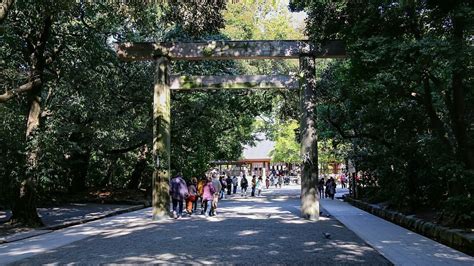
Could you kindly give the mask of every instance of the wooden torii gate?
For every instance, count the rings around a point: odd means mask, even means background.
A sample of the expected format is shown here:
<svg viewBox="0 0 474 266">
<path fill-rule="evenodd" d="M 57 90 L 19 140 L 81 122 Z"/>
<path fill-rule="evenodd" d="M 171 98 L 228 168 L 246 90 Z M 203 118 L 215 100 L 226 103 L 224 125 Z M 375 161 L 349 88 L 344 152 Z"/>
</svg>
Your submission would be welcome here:
<svg viewBox="0 0 474 266">
<path fill-rule="evenodd" d="M 153 154 L 154 162 L 153 185 L 153 219 L 158 219 L 168 215 L 170 202 L 168 193 L 170 176 L 170 90 L 208 89 L 271 88 L 298 88 L 297 83 L 293 77 L 284 75 L 266 76 L 170 76 L 168 71 L 170 60 L 223 60 L 246 59 L 299 59 L 300 65 L 299 86 L 301 90 L 301 103 L 302 113 L 300 122 L 301 134 L 302 171 L 301 208 L 302 217 L 313 220 L 319 220 L 319 202 L 317 190 L 318 174 L 318 163 L 315 103 L 315 58 L 340 58 L 345 56 L 345 51 L 343 43 L 339 41 L 331 41 L 321 45 L 316 45 L 304 40 L 260 41 L 214 41 L 192 42 L 160 42 L 122 43 L 116 45 L 117 54 L 120 59 L 127 61 L 135 61 L 152 60 L 156 61 L 156 68 L 154 86 L 153 119 Z"/>
</svg>

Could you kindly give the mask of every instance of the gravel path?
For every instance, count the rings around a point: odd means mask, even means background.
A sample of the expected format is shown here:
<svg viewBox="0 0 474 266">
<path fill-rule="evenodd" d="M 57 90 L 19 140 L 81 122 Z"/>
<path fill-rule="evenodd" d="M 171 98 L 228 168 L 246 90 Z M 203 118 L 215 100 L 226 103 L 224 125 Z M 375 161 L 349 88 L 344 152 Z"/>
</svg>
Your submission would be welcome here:
<svg viewBox="0 0 474 266">
<path fill-rule="evenodd" d="M 74 227 L 75 232 L 61 234 L 62 238 L 75 237 L 85 230 L 92 233 L 69 243 L 49 249 L 41 245 L 40 239 L 35 240 L 34 246 L 42 246 L 41 254 L 16 261 L 15 264 L 78 263 L 94 264 L 103 263 L 188 263 L 211 264 L 217 263 L 248 264 L 267 264 L 271 263 L 288 264 L 357 264 L 390 265 L 388 261 L 335 219 L 323 217 L 318 223 L 299 219 L 299 199 L 295 197 L 286 197 L 281 189 L 276 193 L 267 192 L 265 197 L 257 198 L 235 198 L 221 202 L 217 217 L 208 218 L 198 215 L 177 220 L 167 220 L 156 222 L 150 222 L 151 210 L 148 209 L 104 219 L 100 225 L 96 226 L 86 224 Z M 5 255 L 19 253 L 20 246 L 12 247 L 13 252 L 2 251 L 0 245 L 0 254 Z M 331 234 L 330 240 L 324 237 L 324 233 Z M 45 241 L 49 241 L 46 236 L 60 232 L 59 231 L 45 235 Z"/>
</svg>

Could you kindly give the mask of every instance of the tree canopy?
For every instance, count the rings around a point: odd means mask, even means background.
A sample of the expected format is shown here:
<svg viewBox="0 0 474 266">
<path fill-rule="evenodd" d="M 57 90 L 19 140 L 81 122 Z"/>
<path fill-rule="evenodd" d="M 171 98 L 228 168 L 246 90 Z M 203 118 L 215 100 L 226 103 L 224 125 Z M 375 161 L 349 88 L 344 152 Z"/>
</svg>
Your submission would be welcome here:
<svg viewBox="0 0 474 266">
<path fill-rule="evenodd" d="M 311 40 L 317 41 L 337 38 L 345 41 L 350 60 L 332 62 L 324 71 L 318 84 L 319 102 L 318 108 L 319 126 L 322 136 L 350 146 L 347 155 L 363 173 L 365 186 L 364 195 L 376 200 L 387 200 L 394 206 L 409 211 L 432 208 L 444 210 L 442 217 L 460 224 L 472 224 L 474 213 L 473 139 L 474 135 L 472 124 L 474 114 L 473 97 L 473 50 L 472 42 L 473 8 L 471 1 L 372 1 L 363 5 L 354 1 L 325 2 L 321 1 L 293 1 L 293 10 L 305 9 L 308 14 L 306 31 Z"/>
<path fill-rule="evenodd" d="M 34 225 L 42 223 L 35 213 L 36 201 L 49 202 L 53 194 L 82 192 L 90 188 L 150 190 L 151 181 L 152 105 L 153 62 L 126 63 L 118 60 L 114 48 L 114 42 L 214 40 L 219 39 L 302 39 L 306 36 L 316 43 L 334 39 L 343 39 L 349 56 L 346 60 L 318 61 L 316 107 L 320 155 L 320 162 L 349 159 L 363 176 L 361 193 L 372 200 L 389 202 L 392 206 L 409 211 L 426 208 L 442 209 L 443 219 L 463 225 L 472 224 L 474 217 L 473 76 L 473 4 L 469 1 L 370 1 L 363 5 L 355 1 L 290 1 L 292 10 L 304 10 L 308 15 L 304 34 L 281 1 L 167 1 L 163 5 L 134 2 L 102 2 L 54 0 L 5 0 L 0 5 L 0 117 L 0 207 L 13 208 L 14 220 Z M 300 117 L 299 91 L 274 91 L 264 90 L 228 91 L 214 90 L 209 92 L 191 91 L 172 94 L 172 143 L 171 158 L 173 170 L 183 172 L 187 178 L 204 174 L 212 160 L 234 160 L 240 157 L 243 145 L 253 142 L 256 116 L 268 119 L 262 130 L 278 143 L 273 157 L 298 162 L 297 123 Z M 172 62 L 172 73 L 187 75 L 262 74 L 298 74 L 298 62 L 289 60 Z"/>
<path fill-rule="evenodd" d="M 150 189 L 151 183 L 152 102 L 153 66 L 151 62 L 126 63 L 118 60 L 113 47 L 114 42 L 135 41 L 174 41 L 227 39 L 232 38 L 223 29 L 237 13 L 223 15 L 227 1 L 192 2 L 170 1 L 164 5 L 149 4 L 143 7 L 137 3 L 103 3 L 83 1 L 9 1 L 1 10 L 0 66 L 1 72 L 0 116 L 4 117 L 0 131 L 0 172 L 0 207 L 13 208 L 15 221 L 36 225 L 41 223 L 35 212 L 36 201 L 47 202 L 60 193 L 77 193 L 91 188 Z M 216 91 L 172 93 L 172 168 L 185 174 L 186 178 L 202 175 L 208 168 L 211 161 L 220 159 L 233 160 L 240 158 L 243 145 L 253 141 L 252 125 L 256 116 L 271 108 L 273 94 L 263 91 Z M 231 61 L 204 61 L 200 62 L 173 62 L 171 72 L 175 74 L 208 75 L 252 73 L 245 65 Z M 29 193 L 20 194 L 20 187 Z"/>
</svg>

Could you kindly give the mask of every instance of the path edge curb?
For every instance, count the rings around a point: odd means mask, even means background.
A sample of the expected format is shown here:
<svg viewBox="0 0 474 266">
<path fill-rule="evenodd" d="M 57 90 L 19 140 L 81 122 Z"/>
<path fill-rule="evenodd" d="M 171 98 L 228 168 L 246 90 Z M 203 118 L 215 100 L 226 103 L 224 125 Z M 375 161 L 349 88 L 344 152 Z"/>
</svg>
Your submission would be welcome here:
<svg viewBox="0 0 474 266">
<path fill-rule="evenodd" d="M 442 243 L 452 248 L 456 249 L 469 255 L 474 257 L 474 235 L 470 237 L 462 233 L 464 231 L 460 229 L 452 229 L 442 226 L 417 218 L 412 215 L 405 215 L 398 212 L 387 210 L 379 206 L 370 204 L 350 197 L 346 197 L 345 201 L 358 208 L 384 219 L 410 230 Z"/>
</svg>

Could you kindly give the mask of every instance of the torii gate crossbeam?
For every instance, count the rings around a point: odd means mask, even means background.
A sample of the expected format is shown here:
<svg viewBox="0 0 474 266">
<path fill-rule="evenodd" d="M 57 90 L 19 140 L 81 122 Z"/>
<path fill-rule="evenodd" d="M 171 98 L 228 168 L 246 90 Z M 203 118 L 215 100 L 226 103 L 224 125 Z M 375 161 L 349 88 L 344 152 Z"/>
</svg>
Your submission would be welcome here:
<svg viewBox="0 0 474 266">
<path fill-rule="evenodd" d="M 288 76 L 237 76 L 233 77 L 211 76 L 196 76 L 192 77 L 174 76 L 170 79 L 168 67 L 170 60 L 224 60 L 247 59 L 299 59 L 301 75 L 298 80 L 301 91 L 301 140 L 302 168 L 301 209 L 302 217 L 314 220 L 319 220 L 319 202 L 317 190 L 318 174 L 318 163 L 315 100 L 316 95 L 315 66 L 315 58 L 342 58 L 346 56 L 344 45 L 341 41 L 330 41 L 324 44 L 316 45 L 304 40 L 273 41 L 213 41 L 191 42 L 125 43 L 116 44 L 117 56 L 124 61 L 156 60 L 156 65 L 154 91 L 153 114 L 153 150 L 154 162 L 153 185 L 153 220 L 169 215 L 169 198 L 168 194 L 170 174 L 170 90 L 200 89 L 261 88 L 295 88 L 295 78 Z"/>
</svg>

